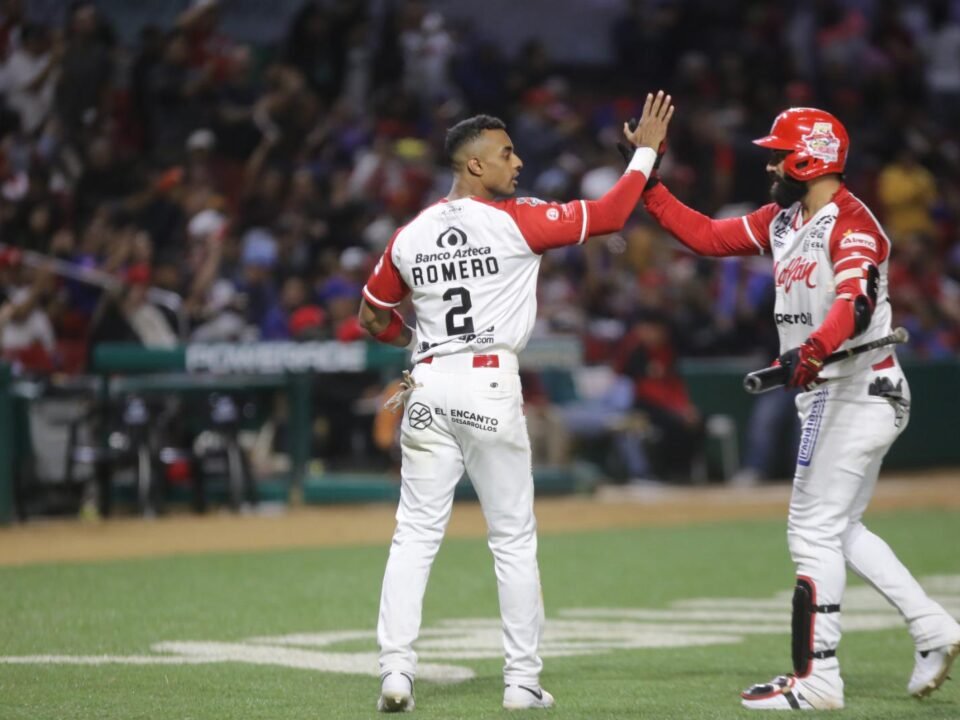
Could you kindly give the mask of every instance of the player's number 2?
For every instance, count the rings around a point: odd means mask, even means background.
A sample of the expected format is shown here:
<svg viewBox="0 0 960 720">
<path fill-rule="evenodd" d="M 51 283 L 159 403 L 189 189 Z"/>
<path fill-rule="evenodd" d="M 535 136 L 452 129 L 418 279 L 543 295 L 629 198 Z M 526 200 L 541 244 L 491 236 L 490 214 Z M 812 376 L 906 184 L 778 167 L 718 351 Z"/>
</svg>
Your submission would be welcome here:
<svg viewBox="0 0 960 720">
<path fill-rule="evenodd" d="M 449 336 L 474 333 L 474 324 L 472 318 L 464 316 L 458 324 L 458 316 L 466 315 L 472 307 L 472 303 L 469 291 L 462 287 L 454 287 L 447 290 L 442 297 L 444 301 L 458 300 L 458 304 L 451 308 L 446 315 L 446 329 Z"/>
</svg>

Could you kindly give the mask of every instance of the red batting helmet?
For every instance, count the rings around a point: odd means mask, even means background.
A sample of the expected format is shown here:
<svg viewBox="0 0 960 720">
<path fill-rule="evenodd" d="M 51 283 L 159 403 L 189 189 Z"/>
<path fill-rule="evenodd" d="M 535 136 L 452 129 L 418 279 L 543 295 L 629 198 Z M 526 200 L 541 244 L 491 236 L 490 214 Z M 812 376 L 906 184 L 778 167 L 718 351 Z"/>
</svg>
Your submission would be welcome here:
<svg viewBox="0 0 960 720">
<path fill-rule="evenodd" d="M 768 135 L 752 142 L 768 149 L 792 151 L 784 160 L 784 171 L 789 177 L 803 182 L 827 174 L 843 172 L 849 148 L 849 136 L 841 122 L 832 114 L 818 109 L 801 107 L 788 109 L 776 117 Z"/>
</svg>

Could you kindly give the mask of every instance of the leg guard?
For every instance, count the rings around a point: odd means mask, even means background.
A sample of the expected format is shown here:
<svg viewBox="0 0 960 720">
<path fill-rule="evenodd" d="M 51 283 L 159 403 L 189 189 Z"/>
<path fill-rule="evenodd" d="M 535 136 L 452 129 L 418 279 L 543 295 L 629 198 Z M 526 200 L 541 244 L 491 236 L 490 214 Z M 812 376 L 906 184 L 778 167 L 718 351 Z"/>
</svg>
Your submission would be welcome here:
<svg viewBox="0 0 960 720">
<path fill-rule="evenodd" d="M 832 657 L 836 656 L 836 648 L 832 648 L 814 651 L 815 614 L 820 613 L 832 613 L 840 611 L 840 604 L 818 605 L 816 601 L 816 586 L 809 577 L 799 576 L 794 590 L 792 617 L 792 656 L 795 675 L 800 678 L 808 677 L 812 669 L 812 660 Z"/>
</svg>

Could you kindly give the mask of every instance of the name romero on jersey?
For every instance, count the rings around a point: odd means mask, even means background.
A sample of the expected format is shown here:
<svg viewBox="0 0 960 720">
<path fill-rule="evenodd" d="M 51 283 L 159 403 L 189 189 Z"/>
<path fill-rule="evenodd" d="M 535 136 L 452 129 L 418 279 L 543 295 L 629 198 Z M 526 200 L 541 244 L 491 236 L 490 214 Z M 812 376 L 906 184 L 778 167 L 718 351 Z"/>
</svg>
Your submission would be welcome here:
<svg viewBox="0 0 960 720">
<path fill-rule="evenodd" d="M 491 247 L 466 248 L 450 251 L 423 254 L 417 253 L 414 259 L 414 264 L 410 271 L 413 287 L 418 287 L 428 284 L 483 277 L 499 273 L 500 267 L 496 257 L 491 255 Z"/>
</svg>

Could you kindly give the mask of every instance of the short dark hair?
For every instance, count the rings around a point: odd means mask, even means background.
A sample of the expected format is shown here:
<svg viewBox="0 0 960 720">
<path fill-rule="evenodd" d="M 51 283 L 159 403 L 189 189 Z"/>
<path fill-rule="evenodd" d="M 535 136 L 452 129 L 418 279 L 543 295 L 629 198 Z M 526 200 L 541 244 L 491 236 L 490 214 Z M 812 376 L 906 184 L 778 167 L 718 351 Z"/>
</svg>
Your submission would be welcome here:
<svg viewBox="0 0 960 720">
<path fill-rule="evenodd" d="M 506 130 L 506 125 L 501 119 L 488 115 L 480 114 L 461 121 L 447 130 L 444 149 L 449 163 L 453 164 L 455 153 L 464 145 L 479 137 L 484 130 Z"/>
</svg>

